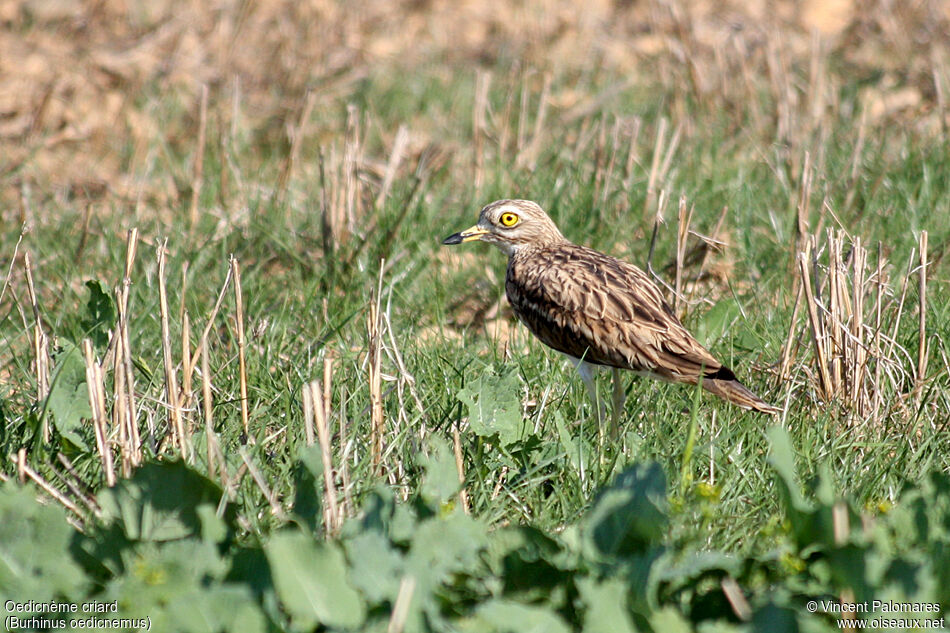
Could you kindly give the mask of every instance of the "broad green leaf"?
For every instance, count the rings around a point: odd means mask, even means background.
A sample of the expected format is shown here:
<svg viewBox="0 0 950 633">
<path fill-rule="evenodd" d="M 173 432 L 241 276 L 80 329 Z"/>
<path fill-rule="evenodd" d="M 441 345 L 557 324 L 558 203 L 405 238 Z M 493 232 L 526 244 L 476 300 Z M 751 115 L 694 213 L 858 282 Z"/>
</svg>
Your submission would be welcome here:
<svg viewBox="0 0 950 633">
<path fill-rule="evenodd" d="M 425 470 L 420 492 L 424 501 L 434 508 L 438 508 L 449 501 L 458 491 L 461 486 L 453 452 L 445 440 L 435 435 L 430 435 L 427 439 L 428 454 L 421 457 L 421 462 Z"/>
<path fill-rule="evenodd" d="M 492 599 L 478 607 L 476 613 L 477 617 L 484 625 L 483 631 L 499 633 L 569 633 L 570 629 L 561 617 L 550 608 L 521 604 L 516 602 L 500 599 Z"/>
<path fill-rule="evenodd" d="M 104 594 L 108 600 L 117 600 L 120 611 L 128 617 L 160 616 L 156 608 L 170 603 L 179 597 L 200 591 L 217 581 L 222 580 L 229 564 L 218 554 L 217 544 L 196 539 L 183 539 L 166 543 L 146 542 L 133 544 L 122 552 L 124 570 L 107 584 Z M 169 613 L 161 616 L 167 618 Z"/>
<path fill-rule="evenodd" d="M 318 444 L 303 448 L 298 452 L 297 461 L 293 468 L 294 490 L 294 496 L 293 513 L 315 534 L 319 533 L 323 522 L 322 499 L 324 486 L 322 457 Z"/>
<path fill-rule="evenodd" d="M 197 509 L 204 504 L 215 510 L 224 493 L 218 485 L 180 461 L 158 463 L 148 463 L 138 469 L 130 479 L 121 480 L 114 488 L 102 490 L 98 499 L 104 523 L 119 525 L 129 540 L 166 541 L 201 534 L 202 522 Z M 234 510 L 230 505 L 225 513 L 225 522 L 231 528 L 234 524 Z"/>
<path fill-rule="evenodd" d="M 767 432 L 770 447 L 768 461 L 779 477 L 779 487 L 788 506 L 796 510 L 804 511 L 810 509 L 802 497 L 797 478 L 791 440 L 786 430 L 779 426 L 771 426 Z"/>
<path fill-rule="evenodd" d="M 564 550 L 560 543 L 537 528 L 529 526 L 511 526 L 494 531 L 488 543 L 486 558 L 490 561 L 494 572 L 499 576 L 504 593 L 507 597 L 529 602 L 547 599 L 556 588 L 567 583 L 573 574 L 573 566 L 568 559 L 571 555 Z"/>
<path fill-rule="evenodd" d="M 577 579 L 576 584 L 585 607 L 585 613 L 583 623 L 583 633 L 634 633 L 637 629 L 632 620 L 627 607 L 627 585 L 617 578 L 599 581 L 586 577 Z"/>
<path fill-rule="evenodd" d="M 272 535 L 264 547 L 279 600 L 289 614 L 295 626 L 301 630 L 311 630 L 319 623 L 329 627 L 356 628 L 364 622 L 365 608 L 360 596 L 347 580 L 347 572 L 344 558 L 338 546 L 332 543 L 314 541 L 313 537 L 295 530 L 286 530 Z"/>
<path fill-rule="evenodd" d="M 751 630 L 756 633 L 798 633 L 799 625 L 796 611 L 790 608 L 777 605 L 771 602 L 754 611 L 751 622 Z"/>
<path fill-rule="evenodd" d="M 250 633 L 263 633 L 268 630 L 266 618 L 246 585 L 220 584 L 200 588 L 178 596 L 164 607 L 164 615 L 172 630 L 180 631 L 184 633 L 216 633 L 228 631 L 238 631 Z"/>
<path fill-rule="evenodd" d="M 406 631 L 421 630 L 422 624 L 421 612 L 425 612 L 431 621 L 441 619 L 441 608 L 437 595 L 445 584 L 449 583 L 456 574 L 466 573 L 474 574 L 483 569 L 480 556 L 487 542 L 487 528 L 480 522 L 459 511 L 445 518 L 435 516 L 419 523 L 415 529 L 409 551 L 404 559 L 404 574 L 414 582 L 414 591 Z"/>
<path fill-rule="evenodd" d="M 397 595 L 403 567 L 402 556 L 390 546 L 389 541 L 378 531 L 365 531 L 360 534 L 344 542 L 346 556 L 350 566 L 350 577 L 355 587 L 360 591 L 370 604 L 379 604 L 388 599 L 394 604 Z"/>
<path fill-rule="evenodd" d="M 497 437 L 501 444 L 506 446 L 520 440 L 528 434 L 531 428 L 526 422 L 522 414 L 519 395 L 520 387 L 516 371 L 503 376 L 499 376 L 483 374 L 473 383 L 459 391 L 457 398 L 468 408 L 468 420 L 471 430 L 480 437 Z"/>
<path fill-rule="evenodd" d="M 48 399 L 48 407 L 52 413 L 54 426 L 61 435 L 83 450 L 89 450 L 79 433 L 83 419 L 88 419 L 92 417 L 86 380 L 85 365 L 79 348 L 67 340 L 63 340 L 61 348 L 52 355 L 53 367 L 53 377 Z"/>
<path fill-rule="evenodd" d="M 109 331 L 115 328 L 117 317 L 117 312 L 114 300 L 103 284 L 97 280 L 90 280 L 85 283 L 90 293 L 86 308 L 86 312 L 80 324 L 83 330 L 83 337 L 91 339 L 96 349 L 104 349 L 109 341 Z"/>
<path fill-rule="evenodd" d="M 434 517 L 422 522 L 417 526 L 406 561 L 407 568 L 422 578 L 431 578 L 433 585 L 446 579 L 449 573 L 465 570 L 472 571 L 479 562 L 479 552 L 487 545 L 487 527 L 482 523 L 459 511 L 446 518 Z"/>
<path fill-rule="evenodd" d="M 601 492 L 583 521 L 583 533 L 588 552 L 596 557 L 628 556 L 646 551 L 650 547 L 659 543 L 668 524 L 665 476 L 660 466 L 655 463 L 633 465 L 620 473 L 608 487 Z"/>
<path fill-rule="evenodd" d="M 734 298 L 730 297 L 718 301 L 714 306 L 704 313 L 697 325 L 694 333 L 697 339 L 702 342 L 708 347 L 712 346 L 728 332 L 732 329 L 732 325 L 741 314 L 741 308 Z"/>
<path fill-rule="evenodd" d="M 655 612 L 650 616 L 649 620 L 652 630 L 663 633 L 692 633 L 692 628 L 688 620 L 678 611 L 672 607 L 666 607 Z"/>
<path fill-rule="evenodd" d="M 83 594 L 89 582 L 82 570 L 68 553 L 75 531 L 66 521 L 65 513 L 59 505 L 41 505 L 30 489 L 8 482 L 0 486 L 0 595 L 5 600 L 45 602 L 55 597 L 77 598 Z"/>
</svg>

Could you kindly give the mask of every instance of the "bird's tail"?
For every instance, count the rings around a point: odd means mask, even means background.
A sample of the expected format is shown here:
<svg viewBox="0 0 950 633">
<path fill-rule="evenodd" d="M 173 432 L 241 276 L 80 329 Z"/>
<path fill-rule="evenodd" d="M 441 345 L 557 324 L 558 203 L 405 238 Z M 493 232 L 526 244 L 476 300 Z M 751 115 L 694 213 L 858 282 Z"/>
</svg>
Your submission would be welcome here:
<svg viewBox="0 0 950 633">
<path fill-rule="evenodd" d="M 771 415 L 779 413 L 782 409 L 774 406 L 761 399 L 737 380 L 730 370 L 716 372 L 720 375 L 727 374 L 722 377 L 709 377 L 703 380 L 702 387 L 708 391 L 743 408 L 754 410 Z"/>
</svg>

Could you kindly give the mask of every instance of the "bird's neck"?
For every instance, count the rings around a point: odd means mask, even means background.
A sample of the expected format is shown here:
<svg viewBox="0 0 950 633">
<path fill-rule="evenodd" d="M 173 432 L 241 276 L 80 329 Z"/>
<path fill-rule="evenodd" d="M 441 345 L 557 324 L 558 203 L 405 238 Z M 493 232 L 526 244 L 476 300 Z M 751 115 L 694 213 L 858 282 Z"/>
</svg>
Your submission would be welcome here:
<svg viewBox="0 0 950 633">
<path fill-rule="evenodd" d="M 559 234 L 551 239 L 538 242 L 534 242 L 522 244 L 511 244 L 502 250 L 509 256 L 509 265 L 517 261 L 529 259 L 535 255 L 553 248 L 556 248 L 571 243 Z"/>
</svg>

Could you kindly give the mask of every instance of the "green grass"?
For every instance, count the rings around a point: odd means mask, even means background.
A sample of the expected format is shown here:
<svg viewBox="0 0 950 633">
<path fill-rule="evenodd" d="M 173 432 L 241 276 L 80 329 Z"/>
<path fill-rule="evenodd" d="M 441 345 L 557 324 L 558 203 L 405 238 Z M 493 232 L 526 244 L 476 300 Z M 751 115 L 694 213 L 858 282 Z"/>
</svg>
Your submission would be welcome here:
<svg viewBox="0 0 950 633">
<path fill-rule="evenodd" d="M 32 253 L 41 320 L 53 346 L 83 339 L 87 280 L 100 280 L 108 290 L 121 283 L 127 229 L 137 225 L 142 234 L 128 307 L 141 430 L 151 418 L 160 441 L 167 433 L 154 246 L 167 236 L 173 359 L 181 361 L 180 305 L 191 317 L 191 347 L 196 345 L 227 272 L 229 254 L 240 260 L 248 337 L 246 361 L 252 444 L 245 448 L 283 510 L 290 510 L 297 487 L 293 471 L 304 444 L 301 385 L 322 377 L 324 356 L 333 353 L 332 463 L 346 462 L 354 514 L 380 485 L 392 487 L 398 499 L 413 498 L 422 482 L 424 435 L 450 440 L 457 423 L 471 513 L 492 527 L 527 524 L 556 535 L 590 507 L 597 493 L 630 463 L 657 461 L 665 474 L 673 508 L 665 539 L 683 549 L 759 555 L 788 540 L 774 474 L 767 465 L 767 429 L 778 422 L 788 430 L 800 476 L 806 481 L 824 470 L 835 492 L 873 510 L 934 470 L 948 471 L 950 388 L 945 361 L 950 320 L 946 246 L 950 233 L 950 183 L 946 177 L 947 144 L 902 125 L 873 124 L 850 179 L 859 121 L 853 101 L 825 120 L 830 133 L 784 141 L 750 124 L 751 115 L 637 85 L 583 119 L 563 124 L 549 111 L 535 171 L 516 166 L 517 92 L 507 147 L 497 146 L 506 99 L 521 86 L 498 71 L 489 98 L 496 119 L 487 139 L 483 189 L 472 185 L 473 73 L 461 68 L 452 76 L 423 72 L 367 78 L 349 98 L 361 108 L 366 155 L 386 161 L 395 129 L 405 120 L 427 122 L 448 163 L 413 180 L 417 154 L 399 172 L 384 206 L 373 211 L 374 175 L 364 172 L 365 210 L 350 239 L 336 243 L 332 261 L 323 248 L 317 147 L 343 149 L 344 106 L 316 114 L 283 205 L 271 199 L 286 147 L 242 129 L 232 157 L 240 182 L 225 173 L 218 139 L 208 142 L 199 224 L 186 230 L 187 193 L 163 208 L 119 202 L 93 205 L 89 231 L 83 234 L 81 201 L 36 191 L 32 226 L 19 249 Z M 747 413 L 689 389 L 626 376 L 627 400 L 620 439 L 603 444 L 582 384 L 567 364 L 517 326 L 509 352 L 466 312 L 487 310 L 503 297 L 504 256 L 483 246 L 448 252 L 440 239 L 473 223 L 480 206 L 500 197 L 531 197 L 548 209 L 568 238 L 645 265 L 656 207 L 643 210 L 660 115 L 672 116 L 670 131 L 687 122 L 666 179 L 656 184 L 671 196 L 651 263 L 672 284 L 668 264 L 675 261 L 677 203 L 681 193 L 695 208 L 692 229 L 710 235 L 724 205 L 727 253 L 710 253 L 706 266 L 731 261 L 722 277 L 698 286 L 684 321 L 758 393 L 787 408 L 778 421 Z M 824 156 L 824 169 L 814 175 L 808 226 L 841 227 L 873 250 L 880 241 L 886 255 L 889 293 L 898 298 L 921 229 L 929 232 L 931 262 L 928 293 L 929 373 L 918 404 L 910 398 L 910 415 L 890 414 L 877 425 L 848 414 L 840 404 L 818 402 L 807 327 L 790 383 L 777 384 L 772 370 L 782 353 L 795 301 L 796 206 L 804 151 Z M 88 449 L 69 443 L 54 429 L 50 443 L 38 435 L 46 404 L 35 400 L 30 308 L 19 258 L 2 305 L 2 455 L 11 456 L 24 447 L 33 470 L 62 488 L 52 470 L 60 451 L 71 459 L 79 479 L 96 491 L 105 485 L 91 426 L 84 422 L 78 430 Z M 209 332 L 214 421 L 231 479 L 242 468 L 239 377 L 232 291 Z M 525 437 L 507 445 L 472 432 L 457 393 L 486 379 L 511 375 L 500 396 L 524 405 Z M 366 370 L 368 301 L 379 284 L 385 314 L 382 395 L 386 428 L 385 477 L 374 476 L 370 453 L 371 404 Z M 282 524 L 251 475 L 242 475 L 234 492 L 239 544 L 260 543 Z M 168 147 L 157 138 L 149 185 L 170 180 L 189 186 L 193 146 Z M 913 374 L 917 355 L 917 273 L 912 274 L 895 340 L 908 353 L 894 367 Z M 623 185 L 628 138 L 614 149 L 609 131 L 616 119 L 643 118 L 628 190 Z M 195 376 L 195 403 L 184 413 L 193 431 L 195 469 L 207 471 L 199 379 Z M 154 96 L 158 119 L 177 122 L 187 105 Z M 0 249 L 8 262 L 20 231 L 8 223 Z M 605 194 L 595 191 L 611 153 L 616 150 L 616 164 Z M 147 461 L 165 461 L 176 453 L 168 446 L 159 455 L 145 443 Z M 612 83 L 605 78 L 579 88 L 593 95 Z M 0 471 L 15 478 L 17 467 L 5 458 Z M 676 114 L 663 109 L 669 103 L 686 104 Z M 885 403 L 899 397 L 883 384 Z M 182 271 L 186 264 L 187 289 L 182 297 Z M 857 98 L 847 85 L 841 99 Z M 598 125 L 606 140 L 598 151 Z M 536 114 L 536 89 L 528 116 Z M 226 206 L 218 194 L 230 189 Z"/>
</svg>

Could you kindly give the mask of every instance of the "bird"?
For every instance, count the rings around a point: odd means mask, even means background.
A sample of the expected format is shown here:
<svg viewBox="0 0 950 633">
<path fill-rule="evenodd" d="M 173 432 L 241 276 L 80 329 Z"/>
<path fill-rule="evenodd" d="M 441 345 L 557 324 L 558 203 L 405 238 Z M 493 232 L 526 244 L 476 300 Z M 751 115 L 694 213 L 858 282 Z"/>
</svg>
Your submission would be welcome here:
<svg viewBox="0 0 950 633">
<path fill-rule="evenodd" d="M 508 256 L 505 284 L 506 296 L 516 316 L 542 343 L 567 356 L 578 370 L 602 421 L 603 415 L 594 380 L 594 369 L 601 366 L 614 370 L 612 425 L 615 429 L 625 393 L 620 385 L 619 370 L 630 370 L 636 374 L 675 383 L 701 385 L 703 389 L 742 408 L 772 415 L 782 410 L 761 399 L 739 381 L 734 372 L 705 348 L 682 324 L 654 281 L 638 266 L 567 240 L 539 204 L 529 200 L 501 199 L 482 207 L 477 224 L 442 240 L 445 246 L 480 241 L 496 246 Z"/>
</svg>

